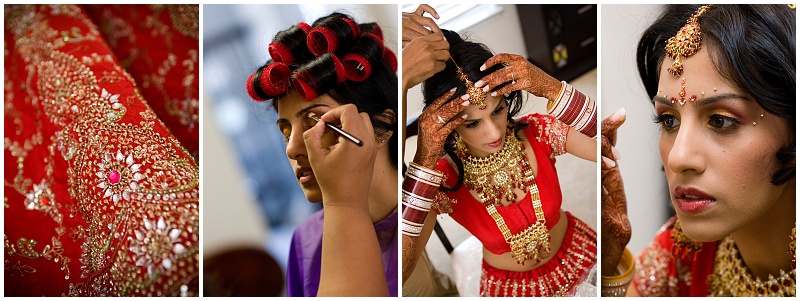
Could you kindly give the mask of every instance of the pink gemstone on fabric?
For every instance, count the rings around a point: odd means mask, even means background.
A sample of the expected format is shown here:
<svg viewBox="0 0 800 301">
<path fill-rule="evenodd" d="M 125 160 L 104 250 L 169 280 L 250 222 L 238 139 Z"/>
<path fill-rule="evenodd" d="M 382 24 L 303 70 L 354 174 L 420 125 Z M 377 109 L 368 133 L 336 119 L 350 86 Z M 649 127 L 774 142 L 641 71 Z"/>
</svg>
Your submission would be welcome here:
<svg viewBox="0 0 800 301">
<path fill-rule="evenodd" d="M 113 171 L 109 174 L 108 179 L 111 184 L 116 184 L 120 182 L 121 177 L 120 173 L 116 171 Z"/>
</svg>

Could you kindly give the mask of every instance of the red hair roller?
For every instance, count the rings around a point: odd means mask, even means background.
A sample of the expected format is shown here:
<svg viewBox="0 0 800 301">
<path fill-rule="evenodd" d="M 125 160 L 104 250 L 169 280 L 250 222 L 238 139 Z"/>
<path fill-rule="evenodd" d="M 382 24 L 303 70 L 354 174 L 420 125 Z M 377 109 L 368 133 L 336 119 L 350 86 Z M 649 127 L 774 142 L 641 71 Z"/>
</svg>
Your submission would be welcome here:
<svg viewBox="0 0 800 301">
<path fill-rule="evenodd" d="M 289 79 L 291 72 L 288 66 L 282 63 L 274 63 L 262 68 L 250 75 L 247 82 L 246 89 L 251 98 L 257 101 L 263 101 L 285 93 L 289 88 Z"/>
<path fill-rule="evenodd" d="M 358 82 L 362 81 L 368 78 L 371 73 L 371 62 L 360 53 L 349 53 L 343 58 L 342 62 L 345 68 L 348 79 Z M 379 37 L 372 33 L 364 33 L 361 38 L 370 38 L 374 40 L 383 48 L 383 45 Z"/>
<path fill-rule="evenodd" d="M 254 77 L 257 75 L 255 74 L 259 71 L 256 71 L 249 76 L 246 82 L 246 90 L 249 96 L 254 100 L 259 102 L 263 102 L 267 99 L 262 97 L 256 92 L 255 93 L 254 82 Z"/>
<path fill-rule="evenodd" d="M 352 36 L 353 38 L 354 39 L 359 36 L 360 36 L 360 29 L 358 23 L 357 23 L 353 20 L 349 18 L 340 18 L 344 21 L 350 26 L 352 32 Z"/>
<path fill-rule="evenodd" d="M 394 72 L 397 72 L 397 67 L 398 63 L 397 62 L 397 58 L 394 52 L 390 49 L 385 47 L 383 51 L 383 60 L 391 67 Z"/>
<path fill-rule="evenodd" d="M 293 86 L 298 92 L 305 100 L 310 101 L 317 97 L 318 95 L 317 91 L 310 86 L 307 81 L 303 78 L 301 78 L 305 76 L 298 74 L 298 76 L 292 79 Z"/>
<path fill-rule="evenodd" d="M 275 62 L 283 63 L 286 64 L 290 64 L 294 62 L 294 57 L 291 51 L 283 43 L 277 42 L 271 42 L 268 47 L 269 54 Z"/>
<path fill-rule="evenodd" d="M 306 77 L 306 73 L 299 73 L 295 72 L 295 76 L 292 80 L 293 86 L 305 100 L 310 101 L 319 96 L 319 92 L 313 87 L 309 84 L 309 80 Z M 336 70 L 337 80 L 337 84 L 344 82 L 347 78 L 347 76 L 344 67 L 338 58 L 334 54 L 329 54 Z"/>
<path fill-rule="evenodd" d="M 335 33 L 331 30 L 325 27 L 315 27 L 309 32 L 307 40 L 307 44 L 308 48 L 314 55 L 318 56 L 324 53 L 329 52 L 334 52 L 338 46 L 338 38 Z"/>
<path fill-rule="evenodd" d="M 382 30 L 378 24 L 376 22 L 373 28 L 374 34 L 379 37 L 382 44 L 383 44 L 383 35 Z"/>
<path fill-rule="evenodd" d="M 308 24 L 304 22 L 301 22 L 296 25 L 307 35 L 308 35 L 311 30 L 311 26 Z"/>
<path fill-rule="evenodd" d="M 371 73 L 371 64 L 363 55 L 359 54 L 350 53 L 345 56 L 342 61 L 344 66 L 347 71 L 346 74 L 348 79 L 353 81 L 360 82 L 368 78 Z"/>
</svg>

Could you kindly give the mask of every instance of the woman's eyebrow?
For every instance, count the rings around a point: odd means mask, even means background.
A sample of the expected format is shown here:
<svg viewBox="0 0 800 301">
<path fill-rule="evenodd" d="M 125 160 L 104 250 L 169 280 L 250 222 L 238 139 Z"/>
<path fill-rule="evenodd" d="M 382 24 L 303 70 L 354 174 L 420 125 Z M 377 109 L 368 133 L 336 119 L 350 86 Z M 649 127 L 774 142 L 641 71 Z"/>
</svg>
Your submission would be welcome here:
<svg viewBox="0 0 800 301">
<path fill-rule="evenodd" d="M 740 95 L 732 93 L 723 93 L 723 94 L 702 98 L 694 102 L 701 106 L 708 105 L 717 102 L 730 99 L 739 99 L 747 101 L 751 100 L 750 98 Z M 664 97 L 660 96 L 655 96 L 653 99 L 654 102 L 657 102 L 671 107 L 675 107 L 675 103 L 668 99 Z"/>
<path fill-rule="evenodd" d="M 296 117 L 299 118 L 301 118 L 308 114 L 307 113 L 307 112 L 315 108 L 320 107 L 327 107 L 329 106 L 325 104 L 321 104 L 317 103 L 319 104 L 314 104 L 302 109 L 296 113 Z"/>
</svg>

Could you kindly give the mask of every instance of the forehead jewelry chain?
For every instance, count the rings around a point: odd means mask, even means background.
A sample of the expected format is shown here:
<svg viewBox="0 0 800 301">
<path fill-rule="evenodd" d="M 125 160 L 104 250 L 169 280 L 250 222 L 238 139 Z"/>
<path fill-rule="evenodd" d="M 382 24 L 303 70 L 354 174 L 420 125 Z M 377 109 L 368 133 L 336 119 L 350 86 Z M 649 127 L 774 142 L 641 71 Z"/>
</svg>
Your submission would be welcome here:
<svg viewBox="0 0 800 301">
<path fill-rule="evenodd" d="M 696 12 L 687 20 L 687 24 L 682 27 L 673 37 L 668 40 L 665 49 L 668 56 L 675 61 L 668 70 L 670 74 L 676 77 L 680 77 L 683 73 L 682 58 L 687 58 L 696 53 L 701 48 L 702 40 L 702 33 L 698 20 L 712 5 L 706 5 L 698 8 Z"/>
<path fill-rule="evenodd" d="M 486 108 L 485 100 L 486 96 L 486 92 L 483 91 L 483 89 L 476 87 L 473 82 L 469 80 L 468 76 L 462 70 L 451 56 L 450 58 L 453 63 L 456 67 L 459 75 L 460 80 L 464 82 L 466 86 L 470 104 L 478 105 L 481 110 Z"/>
<path fill-rule="evenodd" d="M 682 27 L 676 34 L 668 40 L 665 48 L 667 56 L 674 60 L 672 64 L 668 69 L 668 72 L 675 77 L 681 77 L 683 70 L 682 60 L 694 55 L 702 47 L 702 34 L 700 26 L 698 22 L 699 19 L 712 5 L 706 5 L 698 8 L 694 14 L 687 20 L 687 24 Z M 692 102 L 697 99 L 696 95 L 686 96 L 686 79 L 684 76 L 681 80 L 681 89 L 678 98 L 673 97 L 669 99 L 671 103 L 679 103 L 681 106 L 688 102 Z"/>
</svg>

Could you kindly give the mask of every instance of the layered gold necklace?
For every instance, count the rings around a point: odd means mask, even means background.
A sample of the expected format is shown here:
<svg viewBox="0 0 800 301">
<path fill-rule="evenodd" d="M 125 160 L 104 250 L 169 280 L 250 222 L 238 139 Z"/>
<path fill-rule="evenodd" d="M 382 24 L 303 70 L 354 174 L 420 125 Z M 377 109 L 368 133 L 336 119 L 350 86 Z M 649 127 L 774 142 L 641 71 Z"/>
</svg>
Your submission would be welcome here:
<svg viewBox="0 0 800 301">
<path fill-rule="evenodd" d="M 522 143 L 515 137 L 514 132 L 510 131 L 505 135 L 503 148 L 498 152 L 483 158 L 478 158 L 469 154 L 465 147 L 459 147 L 457 152 L 464 165 L 464 182 L 468 189 L 476 191 L 480 197 L 479 201 L 486 206 L 487 211 L 495 221 L 505 240 L 511 247 L 512 257 L 520 264 L 532 259 L 536 264 L 542 260 L 541 255 L 550 253 L 550 235 L 545 223 L 545 219 L 539 194 L 532 168 L 523 155 Z M 516 201 L 515 189 L 527 190 L 530 194 L 537 221 L 524 230 L 513 235 L 504 220 L 495 207 L 501 204 L 503 199 L 512 203 Z"/>
<path fill-rule="evenodd" d="M 719 245 L 715 257 L 715 263 L 713 273 L 709 278 L 709 296 L 774 296 L 782 297 L 791 296 L 796 296 L 796 290 L 795 281 L 796 271 L 793 270 L 788 273 L 781 270 L 778 277 L 771 276 L 765 281 L 751 275 L 747 267 L 739 256 L 738 249 L 733 239 L 727 236 Z"/>
</svg>

